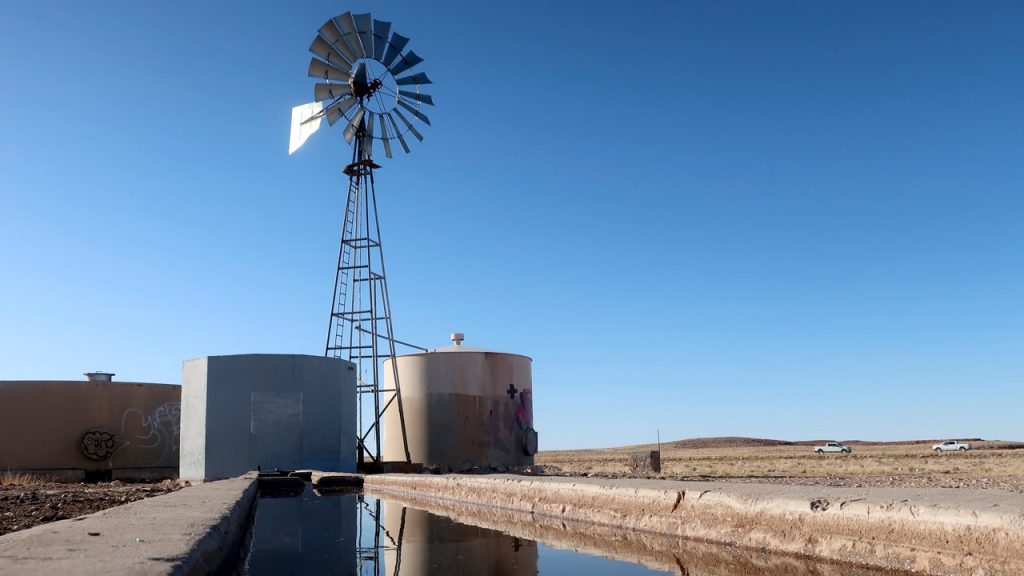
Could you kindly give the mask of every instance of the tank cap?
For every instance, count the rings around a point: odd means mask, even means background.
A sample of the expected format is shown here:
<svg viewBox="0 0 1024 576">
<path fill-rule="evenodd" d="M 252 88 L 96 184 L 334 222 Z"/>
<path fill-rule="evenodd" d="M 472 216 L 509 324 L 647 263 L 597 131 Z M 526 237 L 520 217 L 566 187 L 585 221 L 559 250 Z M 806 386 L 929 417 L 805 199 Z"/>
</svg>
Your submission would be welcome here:
<svg viewBox="0 0 1024 576">
<path fill-rule="evenodd" d="M 455 346 L 460 346 L 465 337 L 463 333 L 456 332 L 451 334 L 450 337 Z"/>
<path fill-rule="evenodd" d="M 92 372 L 83 373 L 86 377 L 87 381 L 94 382 L 112 382 L 112 379 L 115 374 L 101 371 L 96 371 Z"/>
</svg>

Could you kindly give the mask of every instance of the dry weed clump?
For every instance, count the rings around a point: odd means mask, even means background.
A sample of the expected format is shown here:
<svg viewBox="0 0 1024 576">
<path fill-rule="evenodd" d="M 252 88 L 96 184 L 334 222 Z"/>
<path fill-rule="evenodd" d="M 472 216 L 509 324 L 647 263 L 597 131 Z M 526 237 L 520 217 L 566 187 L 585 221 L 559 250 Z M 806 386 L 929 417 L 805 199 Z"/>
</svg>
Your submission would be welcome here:
<svg viewBox="0 0 1024 576">
<path fill-rule="evenodd" d="M 0 472 L 0 487 L 15 486 L 38 486 L 48 484 L 52 482 L 52 478 L 44 475 L 18 471 L 5 470 Z"/>
</svg>

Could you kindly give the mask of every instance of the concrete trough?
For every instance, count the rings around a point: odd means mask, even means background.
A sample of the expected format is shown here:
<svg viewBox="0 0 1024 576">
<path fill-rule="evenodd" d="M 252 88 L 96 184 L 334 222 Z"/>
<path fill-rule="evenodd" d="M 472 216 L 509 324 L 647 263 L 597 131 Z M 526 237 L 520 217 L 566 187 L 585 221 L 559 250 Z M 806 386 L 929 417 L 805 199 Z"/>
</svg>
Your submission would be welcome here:
<svg viewBox="0 0 1024 576">
<path fill-rule="evenodd" d="M 851 488 L 652 480 L 623 480 L 503 475 L 384 475 L 366 476 L 364 489 L 373 494 L 407 496 L 516 511 L 532 516 L 612 527 L 624 532 L 635 531 L 885 569 L 910 571 L 947 576 L 1024 574 L 1024 499 L 1018 494 L 996 490 Z"/>
<path fill-rule="evenodd" d="M 442 513 L 451 508 L 472 525 L 477 510 L 499 510 L 511 527 L 494 527 L 543 541 L 571 527 L 586 534 L 620 534 L 625 541 L 641 534 L 670 538 L 666 542 L 703 542 L 870 567 L 948 576 L 1024 574 L 1024 500 L 1017 494 L 995 490 L 839 488 L 646 480 L 616 480 L 552 477 L 382 474 L 362 477 L 367 493 L 413 502 Z M 78 518 L 0 536 L 0 574 L 205 574 L 239 564 L 257 495 L 257 474 L 251 473 L 233 479 L 207 483 Z M 325 482 L 355 482 L 359 476 L 312 472 L 311 477 Z M 298 478 L 278 475 L 267 480 L 297 484 Z"/>
</svg>

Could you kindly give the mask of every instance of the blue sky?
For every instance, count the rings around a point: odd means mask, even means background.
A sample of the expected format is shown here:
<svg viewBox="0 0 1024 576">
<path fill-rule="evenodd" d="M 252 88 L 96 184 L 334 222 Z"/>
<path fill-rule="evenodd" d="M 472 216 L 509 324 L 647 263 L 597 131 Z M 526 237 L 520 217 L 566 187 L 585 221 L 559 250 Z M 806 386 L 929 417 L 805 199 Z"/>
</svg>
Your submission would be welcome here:
<svg viewBox="0 0 1024 576">
<path fill-rule="evenodd" d="M 321 130 L 293 157 L 286 154 L 290 108 L 313 96 L 306 49 L 323 20 L 344 10 L 371 11 L 411 39 L 434 83 L 433 125 L 411 155 L 384 162 L 376 179 L 397 335 L 432 348 L 460 329 L 471 344 L 534 357 L 535 417 L 543 448 L 604 446 L 693 436 L 740 435 L 782 438 L 880 439 L 973 436 L 1019 440 L 1024 390 L 1024 67 L 1024 6 L 1015 2 L 447 2 L 255 2 L 38 2 L 0 4 L 0 379 L 77 379 L 86 370 L 114 370 L 122 380 L 179 382 L 181 360 L 201 355 L 255 352 L 321 353 L 329 305 L 348 152 L 338 130 Z"/>
</svg>

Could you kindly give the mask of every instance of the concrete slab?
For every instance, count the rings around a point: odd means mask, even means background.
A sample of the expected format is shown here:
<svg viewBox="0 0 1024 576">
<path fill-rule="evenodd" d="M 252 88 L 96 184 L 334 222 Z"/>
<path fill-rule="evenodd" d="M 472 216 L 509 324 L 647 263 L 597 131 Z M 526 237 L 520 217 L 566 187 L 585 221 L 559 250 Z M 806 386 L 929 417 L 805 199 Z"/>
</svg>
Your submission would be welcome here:
<svg viewBox="0 0 1024 576">
<path fill-rule="evenodd" d="M 314 471 L 311 475 L 311 481 L 314 487 L 318 489 L 343 488 L 358 488 L 364 485 L 364 476 L 359 474 L 348 474 L 329 472 L 324 472 Z"/>
<path fill-rule="evenodd" d="M 73 574 L 77 576 L 123 574 L 144 575 L 166 575 L 209 574 L 239 561 L 237 555 L 249 529 L 250 515 L 257 492 L 256 477 L 255 473 L 232 479 L 206 483 L 78 518 L 42 525 L 31 529 L 0 536 L 0 575 L 32 575 Z"/>
</svg>

